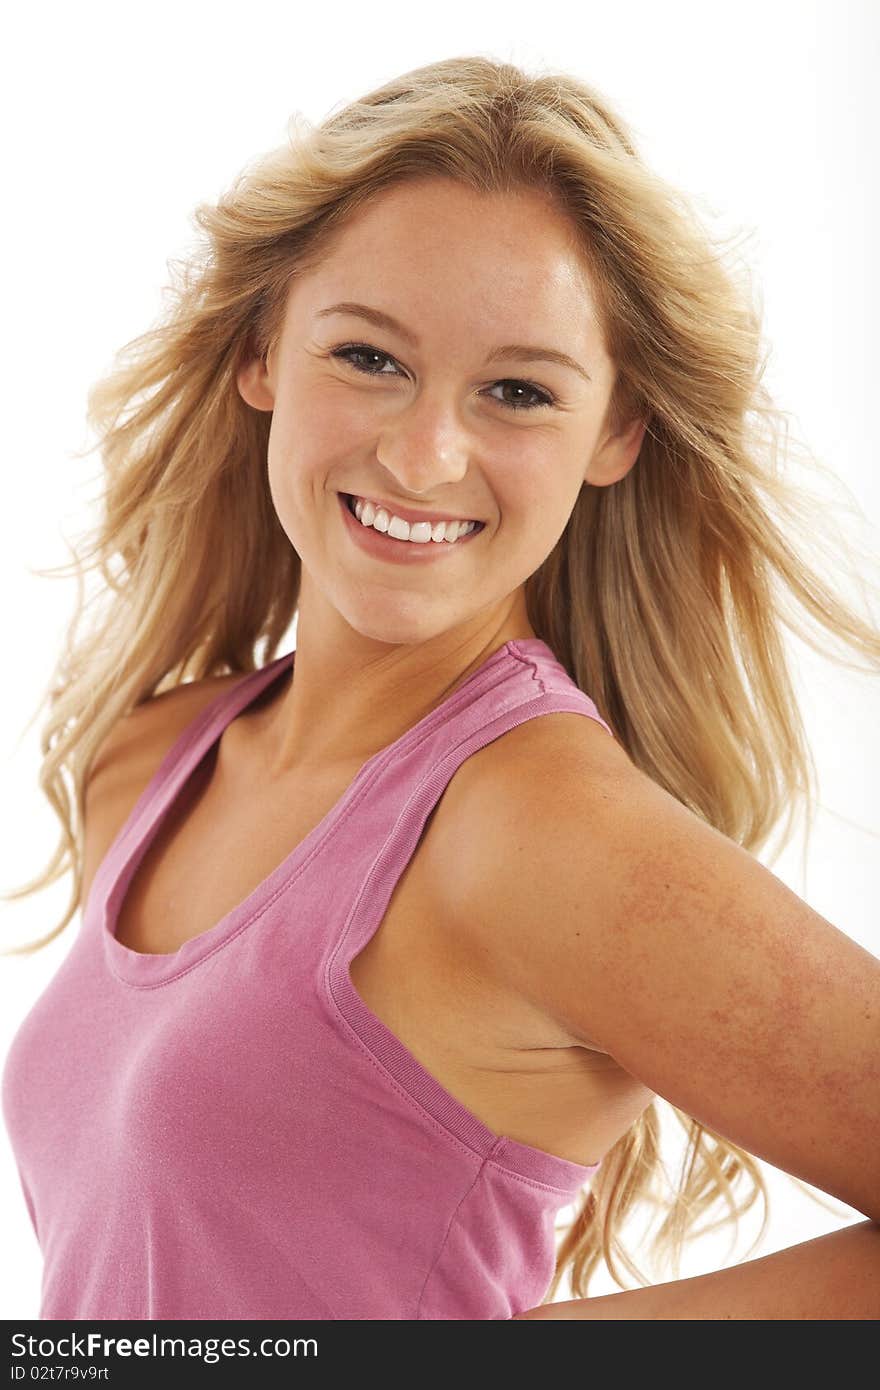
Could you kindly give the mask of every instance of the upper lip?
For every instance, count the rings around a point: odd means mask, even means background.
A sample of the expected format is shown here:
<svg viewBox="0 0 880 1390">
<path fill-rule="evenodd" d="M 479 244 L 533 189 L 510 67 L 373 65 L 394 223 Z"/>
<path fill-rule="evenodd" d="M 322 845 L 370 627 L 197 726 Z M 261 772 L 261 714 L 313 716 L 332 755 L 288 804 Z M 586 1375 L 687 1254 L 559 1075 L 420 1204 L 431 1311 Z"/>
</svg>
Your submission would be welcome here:
<svg viewBox="0 0 880 1390">
<path fill-rule="evenodd" d="M 426 521 L 434 522 L 449 521 L 469 521 L 478 519 L 468 516 L 454 516 L 437 511 L 416 511 L 398 504 L 379 499 L 367 494 L 347 494 L 356 500 L 360 499 L 371 502 L 378 508 L 384 508 L 387 512 L 400 518 L 410 523 L 416 523 Z"/>
</svg>

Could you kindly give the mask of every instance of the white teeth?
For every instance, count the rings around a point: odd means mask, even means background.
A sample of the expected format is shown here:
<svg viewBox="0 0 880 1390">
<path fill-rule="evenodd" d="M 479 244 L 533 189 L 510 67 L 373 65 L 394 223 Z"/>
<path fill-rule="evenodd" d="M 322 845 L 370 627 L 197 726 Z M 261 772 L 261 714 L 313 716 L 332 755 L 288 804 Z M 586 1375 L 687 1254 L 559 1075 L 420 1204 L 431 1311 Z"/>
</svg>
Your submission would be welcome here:
<svg viewBox="0 0 880 1390">
<path fill-rule="evenodd" d="M 454 544 L 457 539 L 469 533 L 478 524 L 474 521 L 420 522 L 411 524 L 382 508 L 378 508 L 371 502 L 356 497 L 353 508 L 354 514 L 361 524 L 387 534 L 396 539 L 424 544 L 430 541 Z"/>
</svg>

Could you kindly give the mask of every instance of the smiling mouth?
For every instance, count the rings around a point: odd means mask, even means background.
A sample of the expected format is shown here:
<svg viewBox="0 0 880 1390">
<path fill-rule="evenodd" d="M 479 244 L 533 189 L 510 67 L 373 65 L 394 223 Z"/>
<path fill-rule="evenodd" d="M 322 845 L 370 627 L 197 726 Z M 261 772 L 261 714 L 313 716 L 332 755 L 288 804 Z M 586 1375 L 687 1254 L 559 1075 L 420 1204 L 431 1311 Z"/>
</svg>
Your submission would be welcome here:
<svg viewBox="0 0 880 1390">
<path fill-rule="evenodd" d="M 398 539 L 389 535 L 388 531 L 382 531 L 373 526 L 365 526 L 358 517 L 355 508 L 358 499 L 357 495 L 341 493 L 341 496 L 347 509 L 359 526 L 368 531 L 372 530 L 390 539 Z M 475 520 L 470 531 L 459 537 L 460 541 L 466 539 L 468 535 L 475 535 L 485 528 L 485 522 Z M 425 515 L 424 522 L 429 522 L 429 518 Z M 417 523 L 408 523 L 412 525 Z"/>
</svg>

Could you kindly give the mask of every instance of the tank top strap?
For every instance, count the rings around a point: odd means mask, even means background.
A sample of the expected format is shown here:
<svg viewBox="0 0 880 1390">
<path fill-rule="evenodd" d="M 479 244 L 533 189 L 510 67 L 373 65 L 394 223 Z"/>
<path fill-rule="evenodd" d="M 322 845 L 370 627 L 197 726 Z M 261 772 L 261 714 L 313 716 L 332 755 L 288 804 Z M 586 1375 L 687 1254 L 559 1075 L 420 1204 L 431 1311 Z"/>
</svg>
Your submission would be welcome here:
<svg viewBox="0 0 880 1390">
<path fill-rule="evenodd" d="M 540 638 L 514 640 L 507 645 L 510 655 L 522 665 L 530 676 L 535 698 L 540 697 L 540 704 L 534 706 L 528 717 L 555 712 L 573 712 L 583 714 L 599 723 L 611 737 L 616 737 L 613 730 L 600 713 L 593 699 L 577 685 L 547 643 Z"/>
<path fill-rule="evenodd" d="M 95 873 L 83 914 L 84 919 L 97 903 L 98 898 L 120 881 L 139 850 L 185 783 L 206 755 L 219 740 L 225 728 L 275 680 L 280 678 L 290 667 L 295 654 L 292 650 L 231 684 L 205 705 L 172 743 L 134 805 Z"/>
</svg>

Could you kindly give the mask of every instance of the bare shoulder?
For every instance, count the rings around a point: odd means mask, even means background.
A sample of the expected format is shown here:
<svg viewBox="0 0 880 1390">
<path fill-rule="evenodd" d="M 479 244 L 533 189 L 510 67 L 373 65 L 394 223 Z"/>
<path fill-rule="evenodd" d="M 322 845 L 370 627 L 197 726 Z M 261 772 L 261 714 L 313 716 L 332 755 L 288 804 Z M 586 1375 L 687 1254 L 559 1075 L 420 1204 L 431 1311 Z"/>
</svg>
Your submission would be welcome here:
<svg viewBox="0 0 880 1390">
<path fill-rule="evenodd" d="M 533 840 L 552 835 L 567 806 L 572 813 L 579 811 L 584 796 L 600 798 L 608 805 L 643 778 L 624 748 L 596 719 L 573 712 L 554 712 L 529 718 L 471 754 L 459 768 L 444 795 L 443 832 L 436 839 L 446 870 L 454 861 L 458 880 L 460 867 L 470 869 L 477 877 L 490 863 L 481 863 L 481 852 L 494 853 L 496 848 L 488 843 L 487 830 L 491 823 L 499 835 L 527 828 Z"/>
<path fill-rule="evenodd" d="M 880 1044 L 880 961 L 816 911 L 755 857 L 642 773 L 599 725 L 578 716 L 543 716 L 500 737 L 496 751 L 480 750 L 458 789 L 444 830 L 457 858 L 437 890 L 472 947 L 501 972 L 507 984 L 571 1034 L 608 1053 L 627 1073 L 674 1106 L 738 1146 L 880 1221 L 877 1085 Z"/>
<path fill-rule="evenodd" d="M 97 750 L 88 771 L 87 784 L 97 786 L 117 777 L 133 763 L 150 762 L 159 752 L 159 761 L 187 726 L 224 688 L 242 679 L 241 674 L 235 673 L 185 683 L 147 699 L 117 721 L 110 729 Z"/>
<path fill-rule="evenodd" d="M 625 750 L 596 719 L 573 712 L 554 712 L 532 717 L 494 739 L 465 759 L 448 785 L 436 812 L 422 858 L 431 900 L 437 904 L 447 929 L 454 932 L 476 969 L 532 1006 L 538 1005 L 551 1028 L 568 1036 L 571 1044 L 606 1051 L 582 1030 L 576 1034 L 552 1008 L 543 1008 L 532 977 L 524 982 L 521 961 L 528 958 L 527 923 L 519 924 L 519 944 L 498 917 L 496 883 L 501 876 L 509 887 L 513 874 L 542 859 L 541 841 L 553 838 L 560 818 L 581 816 L 584 796 L 609 803 L 620 797 L 629 778 L 639 775 Z"/>
<path fill-rule="evenodd" d="M 242 679 L 240 672 L 189 682 L 161 693 L 138 705 L 115 723 L 101 742 L 88 771 L 85 784 L 84 849 L 83 879 L 80 901 L 85 904 L 92 878 L 102 859 L 167 753 L 189 724 L 226 688 Z"/>
</svg>

